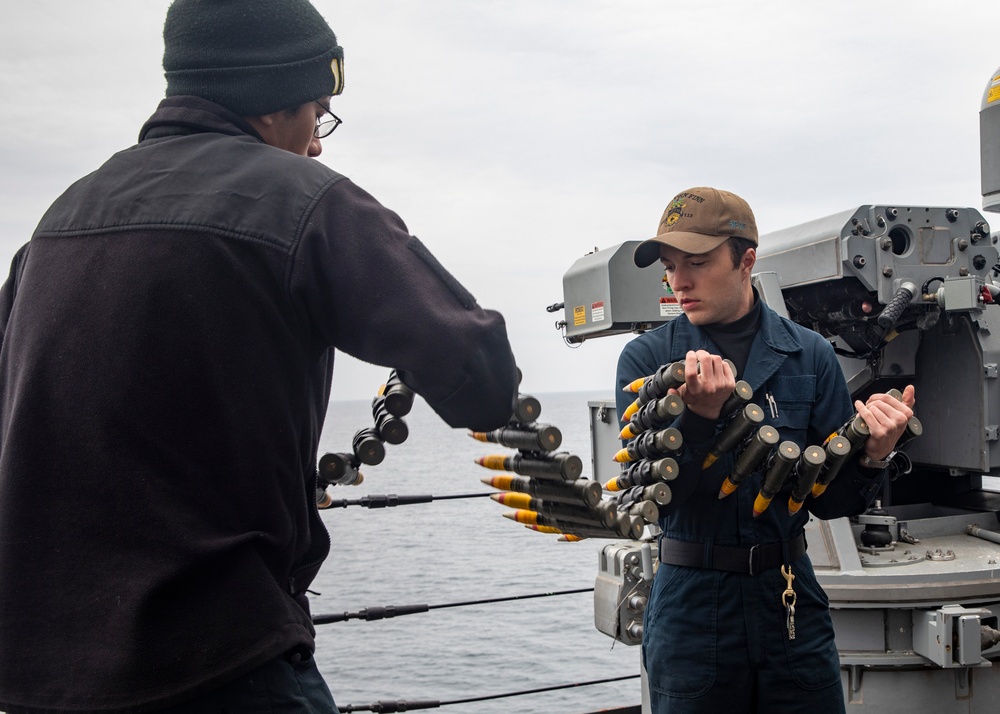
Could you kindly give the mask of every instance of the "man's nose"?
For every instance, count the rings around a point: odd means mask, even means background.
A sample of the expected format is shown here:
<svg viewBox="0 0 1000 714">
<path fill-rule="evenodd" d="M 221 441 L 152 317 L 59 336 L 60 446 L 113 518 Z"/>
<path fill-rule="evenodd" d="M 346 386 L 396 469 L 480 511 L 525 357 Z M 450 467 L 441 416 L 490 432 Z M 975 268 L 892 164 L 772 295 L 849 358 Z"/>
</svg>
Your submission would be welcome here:
<svg viewBox="0 0 1000 714">
<path fill-rule="evenodd" d="M 322 143 L 320 139 L 314 137 L 311 141 L 308 148 L 308 156 L 312 158 L 318 157 L 322 152 Z"/>
<path fill-rule="evenodd" d="M 690 282 L 686 270 L 678 268 L 675 268 L 669 280 L 672 289 L 677 290 L 683 290 L 690 286 Z"/>
</svg>

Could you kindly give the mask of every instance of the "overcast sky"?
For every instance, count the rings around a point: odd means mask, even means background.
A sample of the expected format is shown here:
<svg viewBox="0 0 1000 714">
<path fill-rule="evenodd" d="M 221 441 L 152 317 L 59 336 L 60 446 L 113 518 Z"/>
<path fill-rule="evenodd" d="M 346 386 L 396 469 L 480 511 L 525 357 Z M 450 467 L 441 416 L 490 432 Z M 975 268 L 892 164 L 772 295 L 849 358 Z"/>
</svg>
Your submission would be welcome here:
<svg viewBox="0 0 1000 714">
<path fill-rule="evenodd" d="M 594 249 L 652 236 L 668 199 L 689 186 L 711 185 L 740 193 L 752 205 L 762 234 L 865 204 L 981 206 L 978 114 L 986 84 L 1000 63 L 996 42 L 1000 3 L 981 0 L 864 2 L 605 0 L 354 0 L 314 0 L 345 49 L 346 91 L 332 103 L 345 124 L 325 143 L 321 161 L 348 176 L 394 210 L 485 306 L 503 311 L 527 391 L 611 390 L 615 360 L 627 337 L 592 340 L 573 350 L 564 345 L 545 306 L 562 300 L 562 276 L 575 260 Z M 135 141 L 139 128 L 164 93 L 161 26 L 169 0 L 35 0 L 5 3 L 0 34 L 0 261 L 5 267 L 50 203 L 68 184 Z M 388 371 L 339 357 L 333 399 L 368 398 Z"/>
</svg>

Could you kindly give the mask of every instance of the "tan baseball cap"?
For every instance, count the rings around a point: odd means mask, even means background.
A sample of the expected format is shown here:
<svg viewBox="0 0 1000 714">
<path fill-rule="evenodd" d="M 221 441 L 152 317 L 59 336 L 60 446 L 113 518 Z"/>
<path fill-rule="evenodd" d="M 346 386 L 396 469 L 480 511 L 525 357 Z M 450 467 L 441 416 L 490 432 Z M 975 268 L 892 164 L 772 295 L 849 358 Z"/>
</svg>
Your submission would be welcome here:
<svg viewBox="0 0 1000 714">
<path fill-rule="evenodd" d="M 703 254 L 711 251 L 733 236 L 749 240 L 756 246 L 758 242 L 758 234 L 754 216 L 746 200 L 730 192 L 708 187 L 696 187 L 685 190 L 676 195 L 663 212 L 656 236 L 641 243 L 634 251 L 633 260 L 638 267 L 647 267 L 660 259 L 660 244 L 665 244 L 691 254 Z"/>
</svg>

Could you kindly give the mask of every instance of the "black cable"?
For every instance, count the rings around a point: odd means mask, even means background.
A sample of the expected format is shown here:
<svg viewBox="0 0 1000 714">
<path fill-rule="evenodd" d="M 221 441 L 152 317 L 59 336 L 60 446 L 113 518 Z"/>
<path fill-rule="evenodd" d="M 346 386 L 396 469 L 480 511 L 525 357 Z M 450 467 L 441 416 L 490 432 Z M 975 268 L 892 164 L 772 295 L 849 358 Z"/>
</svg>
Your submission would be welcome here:
<svg viewBox="0 0 1000 714">
<path fill-rule="evenodd" d="M 406 495 L 400 496 L 395 494 L 377 495 L 368 495 L 356 500 L 344 499 L 333 499 L 321 510 L 328 510 L 334 508 L 345 508 L 349 506 L 359 506 L 371 509 L 428 503 L 440 500 L 445 500 L 488 497 L 492 493 L 477 493 L 475 494 L 461 494 L 441 496 L 425 495 Z"/>
<path fill-rule="evenodd" d="M 499 694 L 443 701 L 437 700 L 408 700 L 380 701 L 365 705 L 356 705 L 352 704 L 337 707 L 345 714 L 358 711 L 368 711 L 381 713 L 404 712 L 419 709 L 427 709 L 456 704 L 463 704 L 567 689 L 639 678 L 640 674 L 634 674 L 583 682 L 552 686 Z"/>
<path fill-rule="evenodd" d="M 370 607 L 354 613 L 350 612 L 319 614 L 312 617 L 314 625 L 327 624 L 355 619 L 362 619 L 369 621 L 392 618 L 398 616 L 427 612 L 430 610 L 520 600 L 593 592 L 595 588 L 583 588 L 579 589 L 502 597 L 433 605 L 422 604 L 414 605 Z"/>
</svg>

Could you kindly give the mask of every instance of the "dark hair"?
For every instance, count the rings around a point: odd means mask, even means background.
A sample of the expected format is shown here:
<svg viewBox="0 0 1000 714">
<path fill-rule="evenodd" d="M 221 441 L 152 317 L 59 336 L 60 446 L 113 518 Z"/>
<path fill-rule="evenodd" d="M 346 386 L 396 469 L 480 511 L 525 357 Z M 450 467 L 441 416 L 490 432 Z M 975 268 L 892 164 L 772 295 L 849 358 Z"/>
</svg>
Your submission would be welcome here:
<svg viewBox="0 0 1000 714">
<path fill-rule="evenodd" d="M 731 251 L 734 268 L 739 268 L 741 264 L 742 258 L 747 249 L 756 249 L 756 244 L 750 240 L 745 238 L 734 236 L 730 236 L 727 241 Z"/>
</svg>

